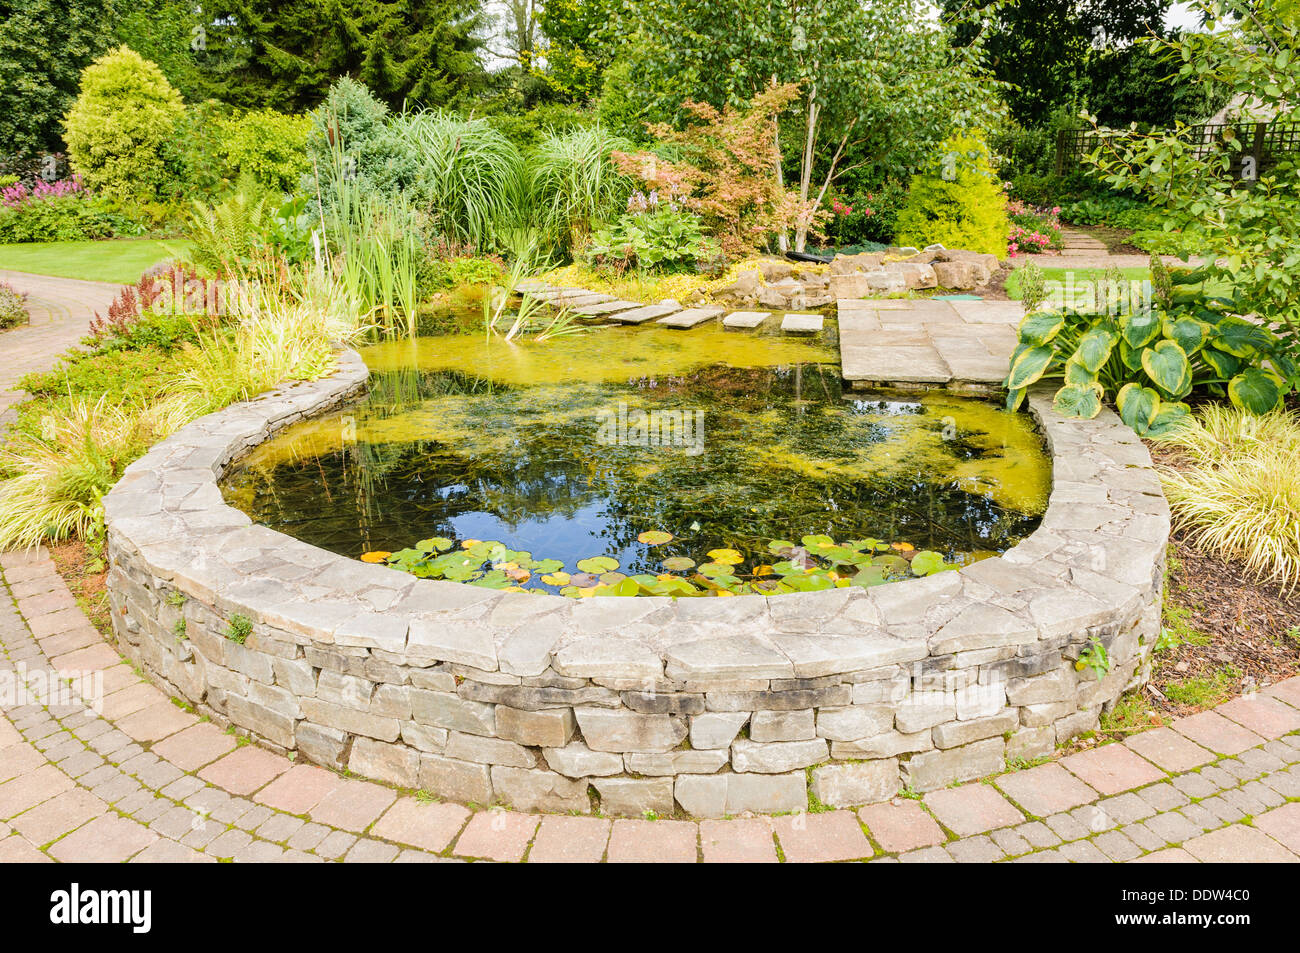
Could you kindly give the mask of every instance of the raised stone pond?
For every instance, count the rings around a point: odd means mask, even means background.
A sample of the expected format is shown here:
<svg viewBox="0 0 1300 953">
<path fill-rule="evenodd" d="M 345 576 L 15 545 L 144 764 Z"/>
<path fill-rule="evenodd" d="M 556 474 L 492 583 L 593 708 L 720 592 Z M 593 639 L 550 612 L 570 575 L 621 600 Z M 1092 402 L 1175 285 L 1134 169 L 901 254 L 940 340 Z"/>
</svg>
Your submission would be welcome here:
<svg viewBox="0 0 1300 953">
<path fill-rule="evenodd" d="M 1050 391 L 1031 394 L 1028 415 L 949 395 L 842 392 L 829 339 L 797 341 L 713 331 L 624 328 L 517 350 L 473 336 L 405 342 L 342 355 L 336 373 L 197 420 L 137 460 L 105 500 L 113 618 L 121 649 L 157 682 L 217 721 L 307 760 L 462 801 L 539 810 L 711 815 L 865 803 L 985 775 L 1095 726 L 1103 709 L 1144 677 L 1157 634 L 1169 513 L 1139 438 L 1107 411 L 1094 421 L 1063 420 L 1051 408 Z M 628 408 L 671 413 L 674 428 L 702 411 L 702 440 L 653 445 L 627 437 Z M 624 431 L 599 432 L 622 407 Z"/>
</svg>

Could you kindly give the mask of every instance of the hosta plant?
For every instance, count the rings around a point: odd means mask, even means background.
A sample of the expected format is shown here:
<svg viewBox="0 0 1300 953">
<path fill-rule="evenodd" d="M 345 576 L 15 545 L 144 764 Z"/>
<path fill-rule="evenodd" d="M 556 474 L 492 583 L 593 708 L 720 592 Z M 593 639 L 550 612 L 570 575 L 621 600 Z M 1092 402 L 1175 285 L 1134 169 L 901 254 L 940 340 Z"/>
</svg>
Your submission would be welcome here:
<svg viewBox="0 0 1300 953">
<path fill-rule="evenodd" d="M 1247 310 L 1235 298 L 1207 291 L 1207 283 L 1221 276 L 1214 265 L 1169 272 L 1153 257 L 1153 291 L 1148 300 L 1121 307 L 1102 305 L 1081 310 L 1068 307 L 1032 311 L 1021 322 L 1007 383 L 1009 408 L 1019 408 L 1029 386 L 1048 379 L 1062 382 L 1053 404 L 1066 417 L 1095 418 L 1105 399 L 1112 399 L 1123 420 L 1139 434 L 1158 436 L 1182 426 L 1190 410 L 1184 400 L 1196 390 L 1227 398 L 1237 407 L 1260 415 L 1280 406 L 1296 369 L 1276 335 L 1246 315 Z"/>
</svg>

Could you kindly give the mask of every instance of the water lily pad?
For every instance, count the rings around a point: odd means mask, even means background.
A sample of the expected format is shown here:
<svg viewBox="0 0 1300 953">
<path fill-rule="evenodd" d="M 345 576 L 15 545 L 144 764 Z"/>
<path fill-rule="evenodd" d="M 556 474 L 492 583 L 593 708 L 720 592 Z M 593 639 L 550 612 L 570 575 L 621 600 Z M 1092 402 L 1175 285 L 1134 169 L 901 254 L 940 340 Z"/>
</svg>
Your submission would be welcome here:
<svg viewBox="0 0 1300 953">
<path fill-rule="evenodd" d="M 650 530 L 640 533 L 637 538 L 639 542 L 650 545 L 660 545 L 669 542 L 674 538 L 672 533 L 659 530 Z"/>
<path fill-rule="evenodd" d="M 666 558 L 662 561 L 662 565 L 666 569 L 674 571 L 683 571 L 691 569 L 695 566 L 695 561 L 689 557 L 679 556 Z"/>
<path fill-rule="evenodd" d="M 531 568 L 541 573 L 558 573 L 562 570 L 564 565 L 563 561 L 555 559 L 544 559 L 533 561 Z"/>
<path fill-rule="evenodd" d="M 471 582 L 472 585 L 488 588 L 497 589 L 503 589 L 511 585 L 511 582 L 504 573 L 497 571 L 492 571 Z"/>
<path fill-rule="evenodd" d="M 728 565 L 737 565 L 743 562 L 744 558 L 741 553 L 733 549 L 715 549 L 708 552 L 708 555 L 713 562 Z"/>
<path fill-rule="evenodd" d="M 567 572 L 560 571 L 542 575 L 541 580 L 544 584 L 555 586 L 564 586 L 569 585 L 571 578 Z"/>
<path fill-rule="evenodd" d="M 910 571 L 910 566 L 907 560 L 897 555 L 888 554 L 878 556 L 873 559 L 873 565 L 877 566 L 883 569 L 887 572 L 898 573 L 904 573 Z"/>
<path fill-rule="evenodd" d="M 901 552 L 909 552 L 915 549 L 915 548 L 912 544 L 904 542 L 896 542 L 891 544 L 892 548 Z"/>
<path fill-rule="evenodd" d="M 887 581 L 885 570 L 878 566 L 866 566 L 858 571 L 851 579 L 852 584 L 864 587 L 870 587 L 883 584 Z"/>
<path fill-rule="evenodd" d="M 917 553 L 913 558 L 910 565 L 911 572 L 919 577 L 943 571 L 947 568 L 943 556 L 937 552 L 926 550 Z"/>
<path fill-rule="evenodd" d="M 613 584 L 602 584 L 594 589 L 593 596 L 631 597 L 636 596 L 640 590 L 639 584 L 628 578 L 625 577 Z"/>
<path fill-rule="evenodd" d="M 597 575 L 618 569 L 619 565 L 618 560 L 608 556 L 596 556 L 577 561 L 577 568 L 583 572 Z"/>
<path fill-rule="evenodd" d="M 360 557 L 361 561 L 369 563 L 383 563 L 393 554 L 388 551 L 372 551 L 362 554 Z"/>
<path fill-rule="evenodd" d="M 774 571 L 773 566 L 768 564 L 761 564 L 753 567 L 752 574 L 757 577 L 773 575 Z"/>
<path fill-rule="evenodd" d="M 435 537 L 423 540 L 416 543 L 416 548 L 428 552 L 443 552 L 453 547 L 455 543 L 451 540 L 443 537 Z"/>
<path fill-rule="evenodd" d="M 772 540 L 767 547 L 769 552 L 775 555 L 782 555 L 795 548 L 795 544 L 787 540 Z"/>
<path fill-rule="evenodd" d="M 732 575 L 733 571 L 731 564 L 719 562 L 709 562 L 701 564 L 698 568 L 698 571 L 705 576 Z"/>
<path fill-rule="evenodd" d="M 600 581 L 603 585 L 610 586 L 615 585 L 627 579 L 626 574 L 615 571 L 600 574 Z"/>
<path fill-rule="evenodd" d="M 570 578 L 572 585 L 578 588 L 590 588 L 598 584 L 598 576 L 594 574 L 583 572 L 573 574 Z"/>
<path fill-rule="evenodd" d="M 827 548 L 835 545 L 834 540 L 827 535 L 806 535 L 802 537 L 801 541 L 805 547 L 811 550 Z"/>
</svg>

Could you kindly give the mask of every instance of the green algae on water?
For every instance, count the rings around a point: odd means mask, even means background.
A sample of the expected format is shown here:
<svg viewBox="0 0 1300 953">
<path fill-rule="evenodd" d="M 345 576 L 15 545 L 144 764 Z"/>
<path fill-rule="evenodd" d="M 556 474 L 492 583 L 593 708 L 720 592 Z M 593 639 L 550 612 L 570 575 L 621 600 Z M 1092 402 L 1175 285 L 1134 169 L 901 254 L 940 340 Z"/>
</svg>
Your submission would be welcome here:
<svg viewBox="0 0 1300 953">
<path fill-rule="evenodd" d="M 736 552 L 742 576 L 774 562 L 773 541 L 872 539 L 926 553 L 924 565 L 937 569 L 1004 551 L 1037 527 L 1050 485 L 1050 466 L 1030 418 L 986 402 L 940 394 L 913 396 L 845 393 L 824 349 L 810 342 L 713 332 L 641 328 L 520 346 L 463 335 L 378 346 L 366 352 L 373 378 L 369 398 L 332 416 L 295 425 L 252 452 L 225 481 L 226 498 L 259 522 L 338 553 L 410 552 L 418 540 L 491 541 L 574 573 L 578 561 L 607 556 L 620 567 L 615 574 L 642 582 L 665 574 L 665 565 L 715 566 L 711 552 Z M 900 557 L 886 552 L 881 573 L 892 576 Z M 510 576 L 491 575 L 490 584 L 512 585 Z"/>
</svg>

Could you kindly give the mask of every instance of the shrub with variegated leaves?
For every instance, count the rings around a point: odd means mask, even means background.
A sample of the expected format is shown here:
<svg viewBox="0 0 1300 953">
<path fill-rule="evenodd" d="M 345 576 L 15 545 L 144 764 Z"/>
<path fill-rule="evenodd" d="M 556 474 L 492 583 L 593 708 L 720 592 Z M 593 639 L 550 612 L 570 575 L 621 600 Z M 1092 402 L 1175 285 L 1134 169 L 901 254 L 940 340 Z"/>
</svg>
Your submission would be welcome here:
<svg viewBox="0 0 1300 953">
<path fill-rule="evenodd" d="M 1095 418 L 1107 398 L 1113 400 L 1122 419 L 1138 433 L 1158 437 L 1182 426 L 1190 411 L 1184 400 L 1195 391 L 1229 399 L 1233 405 L 1259 415 L 1279 407 L 1297 370 L 1275 333 L 1249 317 L 1243 303 L 1210 290 L 1222 274 L 1215 264 L 1169 272 L 1155 256 L 1152 261 L 1154 295 L 1137 307 L 1079 310 L 1067 308 L 1036 310 L 1022 319 L 1007 381 L 1009 408 L 1019 408 L 1030 385 L 1046 380 L 1061 380 L 1053 405 L 1066 417 Z"/>
</svg>

